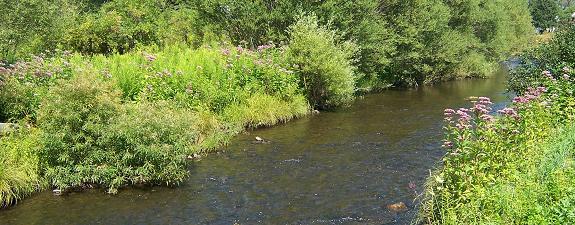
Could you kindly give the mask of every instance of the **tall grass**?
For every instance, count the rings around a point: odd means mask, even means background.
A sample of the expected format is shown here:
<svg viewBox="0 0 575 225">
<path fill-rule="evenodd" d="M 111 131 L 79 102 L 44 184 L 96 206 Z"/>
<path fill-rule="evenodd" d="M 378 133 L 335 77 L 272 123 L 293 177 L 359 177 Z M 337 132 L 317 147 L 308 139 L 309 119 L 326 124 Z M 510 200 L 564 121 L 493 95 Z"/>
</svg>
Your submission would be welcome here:
<svg viewBox="0 0 575 225">
<path fill-rule="evenodd" d="M 38 138 L 38 130 L 27 130 L 28 134 L 23 134 L 26 132 L 12 132 L 4 136 L 0 136 L 0 208 L 6 207 L 14 204 L 21 199 L 42 188 L 44 183 L 39 173 L 39 169 L 37 153 L 39 149 Z"/>
</svg>

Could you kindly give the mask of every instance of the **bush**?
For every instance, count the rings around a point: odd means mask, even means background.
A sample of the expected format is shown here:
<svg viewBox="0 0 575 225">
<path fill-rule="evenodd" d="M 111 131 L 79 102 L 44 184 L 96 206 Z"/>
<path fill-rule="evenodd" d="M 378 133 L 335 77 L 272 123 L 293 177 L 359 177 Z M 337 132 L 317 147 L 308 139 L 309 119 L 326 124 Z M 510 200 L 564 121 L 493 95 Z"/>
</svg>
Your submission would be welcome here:
<svg viewBox="0 0 575 225">
<path fill-rule="evenodd" d="M 62 82 L 57 86 L 51 89 L 43 101 L 38 113 L 38 125 L 44 132 L 42 139 L 44 147 L 39 154 L 43 169 L 43 173 L 53 186 L 60 188 L 66 188 L 74 186 L 79 186 L 87 182 L 101 182 L 114 187 L 110 178 L 99 175 L 108 163 L 97 159 L 104 159 L 106 151 L 105 146 L 100 145 L 100 137 L 106 132 L 106 128 L 112 124 L 113 119 L 121 113 L 120 94 L 107 83 L 97 80 L 87 73 L 75 78 L 69 82 Z"/>
<path fill-rule="evenodd" d="M 355 45 L 351 42 L 347 42 L 339 43 L 336 33 L 326 27 L 318 25 L 316 16 L 302 16 L 295 24 L 291 26 L 289 31 L 291 39 L 287 50 L 290 64 L 292 64 L 296 72 L 300 77 L 300 86 L 303 88 L 309 102 L 315 108 L 325 109 L 347 105 L 354 99 L 355 83 L 354 67 L 352 65 L 352 60 L 356 50 Z"/>
<path fill-rule="evenodd" d="M 153 185 L 165 185 L 172 186 L 180 184 L 188 175 L 188 170 L 187 156 L 200 152 L 199 146 L 218 127 L 210 120 L 203 120 L 194 112 L 184 109 L 176 109 L 171 102 L 160 102 L 156 103 L 127 104 L 125 113 L 119 116 L 107 127 L 99 139 L 97 148 L 92 149 L 92 154 L 80 165 L 89 170 L 85 182 L 102 184 L 112 192 L 117 188 L 126 185 L 142 184 Z"/>
<path fill-rule="evenodd" d="M 541 87 L 528 89 L 524 95 L 514 98 L 512 106 L 498 111 L 500 116 L 493 116 L 490 107 L 491 103 L 488 98 L 473 98 L 474 107 L 456 110 L 446 109 L 446 139 L 444 145 L 447 151 L 440 168 L 435 171 L 428 180 L 423 198 L 420 221 L 430 224 L 553 224 L 560 224 L 573 221 L 574 217 L 564 212 L 575 207 L 573 199 L 575 193 L 566 183 L 573 183 L 573 147 L 575 143 L 573 136 L 573 128 L 568 128 L 564 134 L 561 129 L 563 125 L 572 123 L 575 115 L 573 81 L 568 74 L 560 79 L 556 79 L 547 71 Z"/>
<path fill-rule="evenodd" d="M 39 141 L 39 131 L 35 129 L 29 129 L 21 128 L 22 130 L 9 133 L 5 136 L 0 136 L 0 208 L 11 206 L 24 197 L 44 187 L 44 183 L 38 170 L 39 166 L 37 153 L 41 147 Z"/>
<path fill-rule="evenodd" d="M 219 123 L 211 116 L 197 114 L 189 110 L 174 108 L 174 104 L 169 102 L 126 104 L 120 104 L 120 93 L 108 82 L 97 80 L 88 74 L 75 78 L 69 82 L 64 82 L 50 90 L 49 94 L 43 101 L 40 109 L 38 122 L 44 133 L 42 139 L 45 147 L 40 151 L 43 173 L 53 186 L 63 189 L 88 185 L 97 185 L 107 188 L 109 192 L 115 193 L 119 187 L 136 184 L 153 184 L 176 185 L 182 182 L 187 175 L 187 156 L 199 152 L 200 148 L 209 145 L 202 143 L 218 137 L 213 133 L 226 133 L 219 130 Z"/>
<path fill-rule="evenodd" d="M 509 90 L 520 93 L 525 91 L 527 87 L 539 85 L 543 82 L 541 75 L 542 71 L 549 70 L 559 79 L 563 73 L 562 71 L 564 67 L 575 68 L 575 25 L 571 25 L 558 32 L 548 43 L 544 43 L 522 54 L 519 58 L 519 63 L 516 68 L 511 71 L 509 82 Z"/>
<path fill-rule="evenodd" d="M 34 57 L 30 60 L 26 61 L 20 61 L 13 64 L 0 66 L 0 121 L 15 121 L 26 118 L 34 120 L 40 101 L 49 87 L 53 85 L 57 80 L 64 79 L 69 79 L 72 75 L 72 70 L 68 55 L 56 51 L 55 56 L 49 57 L 43 54 Z"/>
</svg>

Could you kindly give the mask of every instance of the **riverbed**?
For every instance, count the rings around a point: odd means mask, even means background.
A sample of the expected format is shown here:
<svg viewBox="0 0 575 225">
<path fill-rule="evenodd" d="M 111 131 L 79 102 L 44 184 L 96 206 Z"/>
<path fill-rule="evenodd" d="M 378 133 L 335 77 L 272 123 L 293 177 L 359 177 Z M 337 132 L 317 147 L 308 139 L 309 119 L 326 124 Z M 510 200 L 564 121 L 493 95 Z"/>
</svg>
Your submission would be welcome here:
<svg viewBox="0 0 575 225">
<path fill-rule="evenodd" d="M 497 108 L 509 103 L 509 96 L 505 92 L 505 71 L 503 67 L 493 78 L 449 82 L 437 86 L 406 90 L 389 90 L 382 93 L 368 95 L 358 99 L 352 107 L 332 112 L 324 112 L 270 128 L 259 129 L 240 135 L 217 153 L 203 158 L 191 166 L 189 179 L 177 188 L 133 188 L 121 190 L 118 195 L 107 195 L 101 190 L 92 190 L 60 196 L 55 196 L 49 191 L 36 194 L 22 201 L 16 206 L 0 212 L 0 224 L 213 224 L 217 225 L 248 224 L 409 224 L 417 212 L 417 196 L 422 190 L 422 186 L 431 169 L 438 165 L 444 152 L 441 148 L 443 117 L 443 109 L 467 106 L 466 98 L 470 96 L 486 96 L 491 98 Z M 391 212 L 386 205 L 404 201 L 408 210 L 404 212 Z M 254 141 L 256 136 L 265 139 L 265 143 Z"/>
</svg>

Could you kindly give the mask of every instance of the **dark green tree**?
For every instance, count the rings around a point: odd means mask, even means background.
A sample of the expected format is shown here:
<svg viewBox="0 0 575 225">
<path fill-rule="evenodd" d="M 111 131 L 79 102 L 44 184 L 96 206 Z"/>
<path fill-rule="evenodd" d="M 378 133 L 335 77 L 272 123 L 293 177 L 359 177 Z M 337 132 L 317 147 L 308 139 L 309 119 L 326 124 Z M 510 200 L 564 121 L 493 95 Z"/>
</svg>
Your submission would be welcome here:
<svg viewBox="0 0 575 225">
<path fill-rule="evenodd" d="M 552 27 L 557 24 L 557 16 L 559 16 L 560 7 L 557 0 L 531 0 L 529 4 L 529 8 L 533 19 L 533 23 L 535 27 L 543 28 L 543 29 Z"/>
</svg>

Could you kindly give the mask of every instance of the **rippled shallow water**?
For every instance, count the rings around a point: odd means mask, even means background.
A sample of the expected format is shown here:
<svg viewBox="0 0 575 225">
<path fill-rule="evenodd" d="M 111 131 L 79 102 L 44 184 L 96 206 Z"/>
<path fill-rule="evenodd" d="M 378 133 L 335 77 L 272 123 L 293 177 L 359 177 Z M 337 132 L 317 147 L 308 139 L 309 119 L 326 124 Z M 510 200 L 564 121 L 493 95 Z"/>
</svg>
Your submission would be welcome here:
<svg viewBox="0 0 575 225">
<path fill-rule="evenodd" d="M 241 224 L 409 224 L 417 210 L 414 200 L 430 170 L 439 162 L 444 152 L 441 148 L 443 108 L 467 106 L 465 99 L 469 96 L 489 96 L 500 107 L 508 102 L 509 97 L 504 93 L 505 81 L 503 68 L 494 79 L 482 80 L 464 80 L 416 90 L 391 90 L 378 94 L 368 95 L 356 102 L 352 107 L 336 112 L 326 112 L 270 128 L 256 130 L 239 136 L 228 146 L 196 163 L 190 168 L 191 174 L 187 182 L 178 188 L 127 189 L 114 196 L 105 194 L 100 190 L 92 190 L 60 197 L 47 192 L 36 194 L 8 210 L 0 211 L 0 224 Z M 410 210 L 403 213 L 391 213 L 385 206 L 404 201 Z M 259 144 L 252 142 L 256 136 L 269 140 L 269 144 Z M 416 188 L 411 190 L 409 183 L 416 183 Z"/>
</svg>

